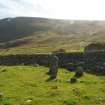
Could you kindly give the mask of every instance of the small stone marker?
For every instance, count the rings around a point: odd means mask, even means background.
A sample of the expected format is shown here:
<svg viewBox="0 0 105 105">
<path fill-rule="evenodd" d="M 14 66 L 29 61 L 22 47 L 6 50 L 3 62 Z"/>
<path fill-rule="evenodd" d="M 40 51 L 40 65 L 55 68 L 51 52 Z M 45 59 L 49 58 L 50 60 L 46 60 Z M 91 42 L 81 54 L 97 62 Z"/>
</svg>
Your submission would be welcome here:
<svg viewBox="0 0 105 105">
<path fill-rule="evenodd" d="M 70 77 L 70 83 L 76 83 L 77 82 L 77 78 L 76 77 L 72 77 L 71 79 Z"/>
<path fill-rule="evenodd" d="M 78 78 L 83 76 L 84 72 L 83 73 L 83 68 L 80 66 L 78 66 L 75 73 L 75 75 L 73 76 Z"/>
<path fill-rule="evenodd" d="M 58 58 L 55 54 L 51 54 L 51 56 L 49 58 L 49 70 L 48 74 L 49 74 L 51 79 L 56 79 L 58 70 Z"/>
</svg>

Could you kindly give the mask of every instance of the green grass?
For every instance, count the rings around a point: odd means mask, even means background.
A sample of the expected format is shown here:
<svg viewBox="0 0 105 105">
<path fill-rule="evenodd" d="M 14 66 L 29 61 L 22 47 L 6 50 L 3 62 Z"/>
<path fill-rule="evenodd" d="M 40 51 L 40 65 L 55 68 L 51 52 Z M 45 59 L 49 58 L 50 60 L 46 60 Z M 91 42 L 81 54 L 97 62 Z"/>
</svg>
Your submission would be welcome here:
<svg viewBox="0 0 105 105">
<path fill-rule="evenodd" d="M 74 73 L 66 71 L 65 69 L 59 69 L 58 78 L 58 80 L 56 81 L 45 81 L 49 78 L 48 77 L 46 74 L 46 73 L 48 70 L 48 68 L 39 66 L 40 67 L 26 66 L 0 66 L 0 93 L 1 91 L 4 95 L 3 98 L 0 98 L 0 105 L 105 105 L 105 77 L 103 76 L 97 76 L 89 74 L 84 74 L 84 76 L 82 78 L 78 79 L 78 82 L 74 84 L 67 82 L 68 79 L 74 75 Z M 27 99 L 28 100 L 32 98 L 32 102 L 29 104 L 26 103 Z"/>
</svg>

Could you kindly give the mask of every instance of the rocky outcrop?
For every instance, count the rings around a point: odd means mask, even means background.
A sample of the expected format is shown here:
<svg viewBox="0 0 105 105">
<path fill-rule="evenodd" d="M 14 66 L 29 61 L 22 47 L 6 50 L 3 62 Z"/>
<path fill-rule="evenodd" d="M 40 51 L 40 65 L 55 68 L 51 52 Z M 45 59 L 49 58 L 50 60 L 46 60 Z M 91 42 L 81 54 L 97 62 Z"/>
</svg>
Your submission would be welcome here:
<svg viewBox="0 0 105 105">
<path fill-rule="evenodd" d="M 89 72 L 97 73 L 98 74 L 105 74 L 105 43 L 95 43 L 88 45 L 85 49 L 84 53 L 85 63 L 86 68 L 90 71 Z"/>
<path fill-rule="evenodd" d="M 86 53 L 99 52 L 105 52 L 105 43 L 92 43 L 91 45 L 90 43 L 87 47 L 86 45 L 84 52 Z"/>
</svg>

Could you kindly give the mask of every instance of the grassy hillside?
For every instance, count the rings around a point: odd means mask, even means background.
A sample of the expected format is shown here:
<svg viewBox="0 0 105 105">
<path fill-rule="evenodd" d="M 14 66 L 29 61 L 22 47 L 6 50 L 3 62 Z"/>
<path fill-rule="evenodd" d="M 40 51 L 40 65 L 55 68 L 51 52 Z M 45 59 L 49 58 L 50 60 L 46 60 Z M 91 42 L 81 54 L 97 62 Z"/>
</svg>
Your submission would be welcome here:
<svg viewBox="0 0 105 105">
<path fill-rule="evenodd" d="M 84 47 L 85 46 L 90 43 L 95 42 L 103 42 L 105 39 L 105 21 L 83 21 L 65 20 L 47 19 L 43 18 L 39 18 L 23 17 L 19 17 L 15 18 L 8 18 L 0 20 L 0 54 L 9 54 L 14 53 L 12 54 L 21 53 L 47 53 L 62 48 L 67 50 L 68 51 L 83 51 Z"/>
<path fill-rule="evenodd" d="M 45 81 L 49 78 L 48 77 L 46 74 L 46 73 L 48 70 L 49 69 L 44 67 L 20 66 L 0 66 L 0 95 L 2 92 L 3 96 L 2 99 L 0 96 L 0 105 L 105 105 L 105 77 L 103 76 L 98 76 L 87 74 L 85 74 L 82 78 L 78 79 L 78 82 L 74 84 L 67 82 L 68 79 L 74 75 L 74 73 L 66 71 L 65 69 L 59 69 L 58 77 L 58 81 Z M 28 101 L 32 100 L 31 101 L 31 102 Z"/>
</svg>

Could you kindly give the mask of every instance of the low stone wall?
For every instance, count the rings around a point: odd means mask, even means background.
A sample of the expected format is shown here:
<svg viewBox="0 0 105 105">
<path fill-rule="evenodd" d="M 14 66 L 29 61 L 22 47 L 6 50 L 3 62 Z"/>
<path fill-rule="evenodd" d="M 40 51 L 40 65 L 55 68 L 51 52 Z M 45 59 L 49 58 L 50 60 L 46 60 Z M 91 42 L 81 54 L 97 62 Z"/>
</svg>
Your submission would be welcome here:
<svg viewBox="0 0 105 105">
<path fill-rule="evenodd" d="M 84 67 L 84 70 L 91 70 L 87 72 L 93 73 L 104 74 L 105 74 L 105 53 L 103 52 L 97 52 L 85 53 L 75 52 L 73 53 L 57 53 L 56 55 L 58 56 L 59 60 L 59 67 L 67 68 L 69 70 L 75 70 L 78 65 Z M 14 55 L 0 56 L 0 65 L 33 65 L 40 64 L 38 65 L 48 66 L 49 64 L 49 54 L 38 54 L 26 55 L 22 54 L 24 55 L 18 54 L 20 55 Z"/>
<path fill-rule="evenodd" d="M 90 52 L 84 54 L 85 66 L 86 68 L 92 70 L 89 72 L 93 72 L 94 74 L 94 72 L 99 74 L 100 73 L 105 74 L 105 52 L 91 52 L 89 53 Z"/>
<path fill-rule="evenodd" d="M 46 54 L 37 54 L 29 55 L 25 55 L 21 54 L 23 55 L 19 54 L 20 55 L 16 54 L 18 55 L 10 55 L 4 56 L 0 56 L 0 64 L 3 65 L 21 65 L 19 64 L 30 65 L 34 64 L 47 65 L 48 63 L 48 55 Z"/>
<path fill-rule="evenodd" d="M 47 66 L 49 61 L 49 55 L 47 54 L 36 54 L 28 55 L 24 55 L 18 54 L 20 55 L 14 55 L 0 56 L 0 64 L 3 65 L 17 65 L 21 64 L 28 65 L 36 64 L 43 65 Z M 75 63 L 81 61 L 83 61 L 83 53 L 57 53 L 56 55 L 58 56 L 59 60 L 59 66 L 63 66 L 62 67 L 66 64 L 72 62 L 70 63 Z"/>
</svg>

